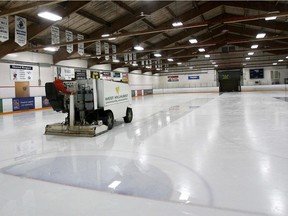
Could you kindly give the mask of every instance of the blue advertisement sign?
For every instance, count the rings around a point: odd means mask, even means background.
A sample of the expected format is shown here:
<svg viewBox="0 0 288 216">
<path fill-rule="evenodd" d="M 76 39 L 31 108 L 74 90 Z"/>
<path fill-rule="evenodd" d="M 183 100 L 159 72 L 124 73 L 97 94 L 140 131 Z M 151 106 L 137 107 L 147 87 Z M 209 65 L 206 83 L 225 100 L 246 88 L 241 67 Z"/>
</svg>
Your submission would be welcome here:
<svg viewBox="0 0 288 216">
<path fill-rule="evenodd" d="M 51 106 L 48 99 L 47 100 L 46 96 L 42 96 L 42 108 L 45 107 L 50 107 Z"/>
<path fill-rule="evenodd" d="M 13 104 L 13 111 L 24 110 L 30 109 L 34 109 L 35 108 L 35 104 L 34 97 L 27 97 L 25 98 L 13 98 L 12 102 Z"/>
<path fill-rule="evenodd" d="M 188 80 L 196 80 L 200 78 L 199 76 L 188 76 Z"/>
</svg>

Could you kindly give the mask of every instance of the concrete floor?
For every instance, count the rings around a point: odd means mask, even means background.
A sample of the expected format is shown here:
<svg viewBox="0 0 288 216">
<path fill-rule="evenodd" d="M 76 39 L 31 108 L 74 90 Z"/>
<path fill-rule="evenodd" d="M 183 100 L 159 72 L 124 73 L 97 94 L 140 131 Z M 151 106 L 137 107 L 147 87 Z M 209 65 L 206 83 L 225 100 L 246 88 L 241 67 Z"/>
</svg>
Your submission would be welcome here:
<svg viewBox="0 0 288 216">
<path fill-rule="evenodd" d="M 65 115 L 48 110 L 0 116 L 0 216 L 7 216 L 53 216 L 76 216 L 115 215 L 136 216 L 158 215 L 173 216 L 227 216 L 288 215 L 288 102 L 282 99 L 288 96 L 286 92 L 259 92 L 257 93 L 226 93 L 221 95 L 214 93 L 156 95 L 134 98 L 133 103 L 134 118 L 131 124 L 124 124 L 121 118 L 109 132 L 93 138 L 43 135 L 46 124 L 64 121 Z"/>
</svg>

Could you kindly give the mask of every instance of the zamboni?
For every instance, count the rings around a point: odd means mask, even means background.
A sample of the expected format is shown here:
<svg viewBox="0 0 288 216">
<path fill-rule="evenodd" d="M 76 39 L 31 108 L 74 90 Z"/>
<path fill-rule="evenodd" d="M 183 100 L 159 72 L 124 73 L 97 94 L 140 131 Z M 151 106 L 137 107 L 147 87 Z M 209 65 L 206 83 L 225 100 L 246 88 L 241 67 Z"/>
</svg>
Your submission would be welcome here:
<svg viewBox="0 0 288 216">
<path fill-rule="evenodd" d="M 54 111 L 68 113 L 68 114 L 64 122 L 46 125 L 45 134 L 50 135 L 60 135 L 83 136 L 95 136 L 105 132 L 113 128 L 115 118 L 116 119 L 123 118 L 125 123 L 130 123 L 133 118 L 132 108 L 130 107 L 131 103 L 131 92 L 128 84 L 110 81 L 91 79 L 89 80 L 64 81 L 64 84 L 72 94 L 64 94 L 58 91 L 54 83 L 50 82 L 45 84 L 46 96 L 50 103 Z"/>
</svg>

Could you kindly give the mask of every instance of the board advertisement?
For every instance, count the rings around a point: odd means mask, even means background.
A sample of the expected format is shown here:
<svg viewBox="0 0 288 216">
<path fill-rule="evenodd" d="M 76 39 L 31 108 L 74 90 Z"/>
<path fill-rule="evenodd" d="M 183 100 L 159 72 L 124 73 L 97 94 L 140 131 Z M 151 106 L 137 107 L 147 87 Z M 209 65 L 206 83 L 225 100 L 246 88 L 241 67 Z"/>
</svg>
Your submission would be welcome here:
<svg viewBox="0 0 288 216">
<path fill-rule="evenodd" d="M 46 96 L 42 96 L 42 107 L 50 107 L 51 106 L 49 102 L 49 101 Z"/>
<path fill-rule="evenodd" d="M 168 82 L 179 82 L 179 76 L 168 76 L 167 79 L 168 77 Z"/>
<path fill-rule="evenodd" d="M 188 76 L 188 80 L 199 80 L 200 78 L 200 76 L 194 76 L 196 75 L 192 76 Z"/>
<path fill-rule="evenodd" d="M 3 103 L 1 98 L 0 100 L 0 113 L 4 112 L 3 111 Z"/>
<path fill-rule="evenodd" d="M 29 109 L 33 109 L 35 108 L 35 104 L 34 97 L 28 97 L 24 98 L 14 98 L 12 99 L 13 111 L 25 110 Z"/>
</svg>

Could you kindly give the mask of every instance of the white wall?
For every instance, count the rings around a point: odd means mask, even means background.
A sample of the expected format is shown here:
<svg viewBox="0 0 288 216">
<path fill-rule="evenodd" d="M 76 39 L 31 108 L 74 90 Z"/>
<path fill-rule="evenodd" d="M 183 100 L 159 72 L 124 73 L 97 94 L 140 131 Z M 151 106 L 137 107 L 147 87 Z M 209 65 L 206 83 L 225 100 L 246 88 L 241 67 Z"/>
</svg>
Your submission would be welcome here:
<svg viewBox="0 0 288 216">
<path fill-rule="evenodd" d="M 149 75 L 146 75 L 134 73 L 129 73 L 128 76 L 129 84 L 131 88 L 131 90 L 151 89 L 153 88 L 153 76 Z"/>
<path fill-rule="evenodd" d="M 204 71 L 198 72 L 200 73 L 195 72 L 188 74 L 177 75 L 177 72 L 175 75 L 179 77 L 179 81 L 177 82 L 168 82 L 168 76 L 174 76 L 172 75 L 168 75 L 164 76 L 162 75 L 157 79 L 159 80 L 158 85 L 156 84 L 157 76 L 153 76 L 155 77 L 154 82 L 154 88 L 190 88 L 209 87 L 215 87 L 217 86 L 216 77 L 216 72 L 215 70 L 211 70 L 207 71 L 207 69 L 204 73 Z M 199 79 L 194 79 L 190 80 L 189 81 L 188 76 L 199 76 Z"/>
<path fill-rule="evenodd" d="M 243 82 L 244 86 L 263 85 L 270 85 L 272 84 L 271 75 L 271 71 L 279 71 L 280 73 L 280 84 L 284 84 L 284 79 L 287 78 L 288 78 L 288 69 L 285 67 L 275 67 L 270 66 L 272 67 L 262 67 L 244 68 L 243 71 Z M 262 79 L 250 79 L 250 75 L 249 70 L 252 69 L 257 69 L 259 68 L 263 68 L 264 70 L 264 78 Z M 258 82 L 258 84 L 254 83 L 257 82 Z"/>
</svg>

